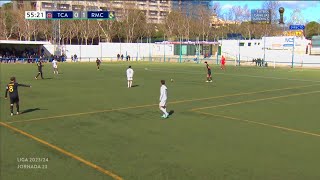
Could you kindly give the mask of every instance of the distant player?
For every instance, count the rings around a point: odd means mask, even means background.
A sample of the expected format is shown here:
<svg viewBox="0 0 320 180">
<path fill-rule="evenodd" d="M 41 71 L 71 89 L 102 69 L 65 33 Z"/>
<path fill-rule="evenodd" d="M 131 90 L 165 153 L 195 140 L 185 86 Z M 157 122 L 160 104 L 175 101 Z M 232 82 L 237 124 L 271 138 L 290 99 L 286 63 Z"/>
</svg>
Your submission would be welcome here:
<svg viewBox="0 0 320 180">
<path fill-rule="evenodd" d="M 132 86 L 134 72 L 132 68 L 131 67 L 130 65 L 126 71 L 127 79 L 128 83 L 127 81 L 128 84 L 128 88 L 131 88 Z"/>
<path fill-rule="evenodd" d="M 205 65 L 206 63 L 207 73 L 207 81 L 205 82 L 212 82 L 211 69 L 211 68 L 207 62 L 206 60 Z"/>
<path fill-rule="evenodd" d="M 38 76 L 41 75 L 41 78 L 44 79 L 43 76 L 43 74 L 42 69 L 43 65 L 41 60 L 40 59 L 37 63 L 38 71 L 38 73 L 36 77 L 34 78 L 37 79 L 38 79 Z"/>
<path fill-rule="evenodd" d="M 7 99 L 8 92 L 9 92 L 10 100 L 10 104 L 11 116 L 13 116 L 13 107 L 15 103 L 16 105 L 17 112 L 16 113 L 18 116 L 19 112 L 19 99 L 18 90 L 18 86 L 28 87 L 32 87 L 30 85 L 26 85 L 17 83 L 15 77 L 11 77 L 10 79 L 10 83 L 6 85 L 5 99 Z"/>
<path fill-rule="evenodd" d="M 55 59 L 54 58 L 52 62 L 53 68 L 53 70 L 54 74 L 58 74 L 58 61 Z"/>
<path fill-rule="evenodd" d="M 160 95 L 159 101 L 160 100 L 159 106 L 160 110 L 164 113 L 162 116 L 162 118 L 168 118 L 169 114 L 166 110 L 167 94 L 167 88 L 165 84 L 165 80 L 161 80 Z"/>
<path fill-rule="evenodd" d="M 97 66 L 97 70 L 101 70 L 100 69 L 101 60 L 100 60 L 97 58 L 96 62 Z"/>
<path fill-rule="evenodd" d="M 225 70 L 225 66 L 226 60 L 224 56 L 222 54 L 221 61 L 221 69 L 224 70 Z"/>
</svg>

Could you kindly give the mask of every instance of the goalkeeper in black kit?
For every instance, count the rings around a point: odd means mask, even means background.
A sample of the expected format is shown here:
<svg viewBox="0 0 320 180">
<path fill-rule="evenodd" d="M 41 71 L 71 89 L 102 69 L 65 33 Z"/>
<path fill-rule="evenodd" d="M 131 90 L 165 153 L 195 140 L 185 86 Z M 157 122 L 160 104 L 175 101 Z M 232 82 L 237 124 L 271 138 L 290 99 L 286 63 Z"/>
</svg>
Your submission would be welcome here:
<svg viewBox="0 0 320 180">
<path fill-rule="evenodd" d="M 43 78 L 43 74 L 42 69 L 43 65 L 41 60 L 40 59 L 37 63 L 38 70 L 38 74 L 36 75 L 35 79 L 38 79 L 38 76 L 41 75 L 41 79 L 45 79 Z"/>
<path fill-rule="evenodd" d="M 19 112 L 19 99 L 18 90 L 18 86 L 28 87 L 32 87 L 30 85 L 26 85 L 17 83 L 15 77 L 11 77 L 10 79 L 10 83 L 6 86 L 5 98 L 7 99 L 8 93 L 9 93 L 10 100 L 10 104 L 11 116 L 13 116 L 13 107 L 15 103 L 16 105 L 17 111 L 16 113 L 18 116 Z"/>
</svg>

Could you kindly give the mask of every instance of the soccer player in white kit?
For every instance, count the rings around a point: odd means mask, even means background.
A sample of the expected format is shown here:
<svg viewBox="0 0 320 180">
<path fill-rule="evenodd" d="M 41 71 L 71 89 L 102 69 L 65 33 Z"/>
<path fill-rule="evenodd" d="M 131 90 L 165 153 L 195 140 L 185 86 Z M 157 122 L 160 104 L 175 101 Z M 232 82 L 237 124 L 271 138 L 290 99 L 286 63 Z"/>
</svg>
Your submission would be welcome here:
<svg viewBox="0 0 320 180">
<path fill-rule="evenodd" d="M 58 67 L 57 62 L 58 64 L 57 60 L 53 59 L 55 60 L 52 60 L 53 70 L 54 74 L 58 74 Z"/>
<path fill-rule="evenodd" d="M 126 71 L 128 84 L 128 88 L 131 88 L 132 86 L 134 72 L 132 68 L 131 67 L 130 65 Z"/>
<path fill-rule="evenodd" d="M 160 99 L 159 99 L 160 101 L 159 106 L 160 110 L 164 113 L 162 117 L 163 118 L 168 118 L 169 114 L 166 110 L 167 93 L 167 88 L 165 84 L 165 80 L 161 80 L 160 95 Z"/>
</svg>

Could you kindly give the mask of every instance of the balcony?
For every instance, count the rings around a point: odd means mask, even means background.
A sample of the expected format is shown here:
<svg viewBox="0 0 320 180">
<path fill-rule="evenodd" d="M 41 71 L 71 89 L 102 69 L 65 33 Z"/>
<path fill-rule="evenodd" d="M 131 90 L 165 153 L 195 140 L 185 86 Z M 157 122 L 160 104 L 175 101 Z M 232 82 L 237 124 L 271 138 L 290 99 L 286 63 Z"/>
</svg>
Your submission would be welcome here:
<svg viewBox="0 0 320 180">
<path fill-rule="evenodd" d="M 123 1 L 112 1 L 112 4 L 123 4 Z"/>
<path fill-rule="evenodd" d="M 167 16 L 168 14 L 168 12 L 161 11 L 160 14 L 160 16 Z"/>
<path fill-rule="evenodd" d="M 159 10 L 158 6 L 150 6 L 147 8 L 151 11 L 158 11 Z"/>
<path fill-rule="evenodd" d="M 49 3 L 43 2 L 41 5 L 42 8 L 49 9 L 54 9 L 54 3 Z"/>
<path fill-rule="evenodd" d="M 158 18 L 148 18 L 148 22 L 153 23 L 158 23 Z"/>
<path fill-rule="evenodd" d="M 171 9 L 167 6 L 160 6 L 160 9 L 165 11 L 169 11 Z"/>
<path fill-rule="evenodd" d="M 82 11 L 84 8 L 84 6 L 80 5 L 72 5 L 72 10 L 77 11 Z"/>
<path fill-rule="evenodd" d="M 87 6 L 86 9 L 88 11 L 95 11 L 100 9 L 96 6 Z"/>
<path fill-rule="evenodd" d="M 160 0 L 160 3 L 163 4 L 169 4 L 169 1 L 167 0 Z"/>
<path fill-rule="evenodd" d="M 157 16 L 158 14 L 158 12 L 156 11 L 149 11 L 149 15 L 152 16 Z"/>
<path fill-rule="evenodd" d="M 60 10 L 69 10 L 70 9 L 70 5 L 68 4 L 57 4 L 57 9 Z"/>
<path fill-rule="evenodd" d="M 103 11 L 108 11 L 110 9 L 106 7 L 101 7 L 99 8 Z"/>
</svg>

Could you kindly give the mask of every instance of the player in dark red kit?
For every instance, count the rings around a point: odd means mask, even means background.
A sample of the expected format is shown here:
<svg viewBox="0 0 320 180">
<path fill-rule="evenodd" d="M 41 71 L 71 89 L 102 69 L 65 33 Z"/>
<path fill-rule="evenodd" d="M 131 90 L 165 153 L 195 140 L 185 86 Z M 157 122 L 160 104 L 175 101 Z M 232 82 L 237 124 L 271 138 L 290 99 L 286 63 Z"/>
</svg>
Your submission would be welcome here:
<svg viewBox="0 0 320 180">
<path fill-rule="evenodd" d="M 45 79 L 43 78 L 43 74 L 42 69 L 43 65 L 41 60 L 40 59 L 37 63 L 38 71 L 38 73 L 36 77 L 34 78 L 37 79 L 38 79 L 38 76 L 41 75 L 41 79 Z"/>
<path fill-rule="evenodd" d="M 100 69 L 101 60 L 100 60 L 97 58 L 96 62 L 97 66 L 97 70 L 101 70 Z"/>
<path fill-rule="evenodd" d="M 16 113 L 18 116 L 19 112 L 19 101 L 18 86 L 28 87 L 32 87 L 30 85 L 26 85 L 17 83 L 15 77 L 11 77 L 10 79 L 10 83 L 6 85 L 5 99 L 7 99 L 8 93 L 9 91 L 10 100 L 10 104 L 11 116 L 13 116 L 13 107 L 15 103 L 16 105 L 17 111 Z"/>
<path fill-rule="evenodd" d="M 226 60 L 224 56 L 222 54 L 221 61 L 221 69 L 224 70 L 225 70 L 225 66 Z"/>
<path fill-rule="evenodd" d="M 205 62 L 207 70 L 207 81 L 205 82 L 212 82 L 211 69 L 211 68 L 207 62 L 206 60 Z"/>
</svg>

